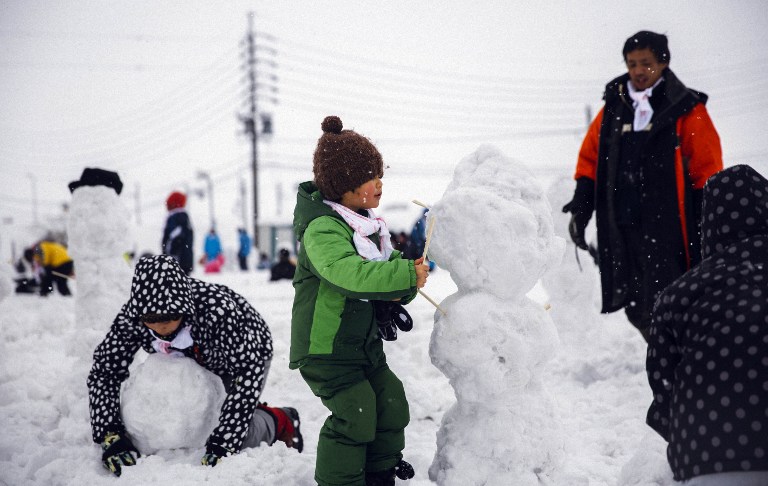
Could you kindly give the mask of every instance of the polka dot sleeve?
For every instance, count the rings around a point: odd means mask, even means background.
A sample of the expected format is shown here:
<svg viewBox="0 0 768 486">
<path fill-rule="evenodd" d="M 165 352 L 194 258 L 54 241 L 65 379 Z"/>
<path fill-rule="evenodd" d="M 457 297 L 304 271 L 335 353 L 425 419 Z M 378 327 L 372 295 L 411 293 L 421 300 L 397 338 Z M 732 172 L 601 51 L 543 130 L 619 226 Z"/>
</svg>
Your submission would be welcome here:
<svg viewBox="0 0 768 486">
<path fill-rule="evenodd" d="M 653 394 L 653 400 L 647 414 L 647 424 L 662 436 L 665 440 L 669 442 L 669 434 L 670 418 L 669 414 L 672 388 L 674 381 L 675 370 L 681 358 L 674 336 L 674 326 L 672 321 L 675 317 L 670 307 L 670 297 L 663 294 L 654 312 L 647 353 L 646 368 L 648 378 Z"/>
<path fill-rule="evenodd" d="M 141 338 L 130 319 L 121 312 L 116 318 L 105 338 L 97 347 L 93 356 L 93 364 L 87 380 L 89 395 L 89 406 L 93 441 L 98 443 L 102 442 L 106 432 L 124 433 L 124 428 L 120 412 L 120 385 L 129 375 L 128 369 L 141 344 Z"/>
</svg>

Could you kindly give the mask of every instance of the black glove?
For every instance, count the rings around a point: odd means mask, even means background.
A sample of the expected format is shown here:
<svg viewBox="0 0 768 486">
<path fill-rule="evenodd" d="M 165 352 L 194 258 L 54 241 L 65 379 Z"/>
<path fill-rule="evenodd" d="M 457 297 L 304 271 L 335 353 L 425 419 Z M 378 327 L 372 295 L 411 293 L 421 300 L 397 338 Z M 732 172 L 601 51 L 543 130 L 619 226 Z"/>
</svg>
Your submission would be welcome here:
<svg viewBox="0 0 768 486">
<path fill-rule="evenodd" d="M 588 250 L 589 248 L 585 238 L 585 230 L 588 224 L 591 215 L 586 215 L 576 212 L 572 214 L 568 227 L 570 236 L 575 245 L 582 250 Z M 568 212 L 570 203 L 563 207 L 563 212 Z"/>
<path fill-rule="evenodd" d="M 582 177 L 576 180 L 576 188 L 572 200 L 561 208 L 563 212 L 572 214 L 569 226 L 569 233 L 572 240 L 577 247 L 585 250 L 589 250 L 584 234 L 592 214 L 594 207 L 594 181 L 586 177 Z"/>
<path fill-rule="evenodd" d="M 392 301 L 374 301 L 374 307 L 375 317 L 377 322 L 379 334 L 383 340 L 389 341 L 393 341 L 397 339 L 397 330 L 399 329 L 404 332 L 410 331 L 413 327 L 413 322 L 411 317 L 404 307 L 396 302 Z"/>
<path fill-rule="evenodd" d="M 217 437 L 210 437 L 206 443 L 206 452 L 201 460 L 201 464 L 204 465 L 214 467 L 226 456 L 230 455 L 230 451 L 216 443 L 221 440 Z"/>
<path fill-rule="evenodd" d="M 136 458 L 140 457 L 140 453 L 132 443 L 128 437 L 124 435 L 122 436 L 116 433 L 110 432 L 106 434 L 101 446 L 103 451 L 102 458 L 103 466 L 112 473 L 119 477 L 121 474 L 123 466 L 132 466 L 136 464 Z"/>
</svg>

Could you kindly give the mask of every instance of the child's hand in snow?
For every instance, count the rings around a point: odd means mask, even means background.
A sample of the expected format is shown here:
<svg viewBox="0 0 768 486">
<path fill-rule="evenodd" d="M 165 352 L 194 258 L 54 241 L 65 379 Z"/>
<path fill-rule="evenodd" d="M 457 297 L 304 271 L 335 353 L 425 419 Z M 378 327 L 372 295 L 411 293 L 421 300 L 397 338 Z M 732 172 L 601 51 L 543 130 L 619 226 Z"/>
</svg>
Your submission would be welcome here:
<svg viewBox="0 0 768 486">
<path fill-rule="evenodd" d="M 141 455 L 127 436 L 121 436 L 115 433 L 107 433 L 102 444 L 103 455 L 102 460 L 104 467 L 114 474 L 119 477 L 121 474 L 123 466 L 131 466 L 136 464 L 136 458 Z"/>
</svg>

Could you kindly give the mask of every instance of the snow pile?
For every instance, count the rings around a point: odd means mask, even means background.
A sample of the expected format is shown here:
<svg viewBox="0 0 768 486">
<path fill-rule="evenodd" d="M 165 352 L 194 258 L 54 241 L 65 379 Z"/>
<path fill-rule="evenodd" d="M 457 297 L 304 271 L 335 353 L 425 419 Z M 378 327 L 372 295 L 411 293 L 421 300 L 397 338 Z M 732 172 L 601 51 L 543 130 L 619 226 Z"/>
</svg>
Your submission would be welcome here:
<svg viewBox="0 0 768 486">
<path fill-rule="evenodd" d="M 618 482 L 618 486 L 670 486 L 681 483 L 675 482 L 666 455 L 667 444 L 661 436 L 651 429 L 642 440 L 635 456 L 622 468 Z"/>
<path fill-rule="evenodd" d="M 544 364 L 554 356 L 558 343 L 557 332 L 546 310 L 526 296 L 547 269 L 560 263 L 565 242 L 555 235 L 549 205 L 539 184 L 525 167 L 509 159 L 492 146 L 483 146 L 460 162 L 442 199 L 435 204 L 427 216 L 435 221 L 429 255 L 450 273 L 459 290 L 441 303 L 447 315 L 436 314 L 430 349 L 432 361 L 450 380 L 458 402 L 444 415 L 437 439 L 437 449 L 429 477 L 440 485 L 495 484 L 535 485 L 555 479 L 564 459 L 563 438 L 556 407 L 542 380 Z"/>
<path fill-rule="evenodd" d="M 15 285 L 13 279 L 15 272 L 13 266 L 8 263 L 4 262 L 0 262 L 0 301 L 1 301 L 8 296 L 14 293 Z"/>
<path fill-rule="evenodd" d="M 100 341 L 129 293 L 132 274 L 132 269 L 123 256 L 130 246 L 132 231 L 130 214 L 120 197 L 112 188 L 104 186 L 81 186 L 73 192 L 68 223 L 69 253 L 74 261 L 76 278 L 75 306 L 76 324 L 82 334 L 71 344 L 70 355 L 90 357 L 91 352 Z"/>
<path fill-rule="evenodd" d="M 570 221 L 570 213 L 563 213 L 561 208 L 570 201 L 575 185 L 571 177 L 565 176 L 554 181 L 547 191 L 547 197 L 552 207 L 552 215 L 556 234 L 565 240 L 566 248 L 561 264 L 550 269 L 542 278 L 542 285 L 549 295 L 551 307 L 551 316 L 557 327 L 559 335 L 564 342 L 571 342 L 579 348 L 589 339 L 588 330 L 590 321 L 584 317 L 590 315 L 597 316 L 599 309 L 596 300 L 599 296 L 599 276 L 597 268 L 589 253 L 582 250 L 577 250 L 569 235 L 568 228 Z"/>
<path fill-rule="evenodd" d="M 121 392 L 122 416 L 127 430 L 137 448 L 144 454 L 153 454 L 161 450 L 201 447 L 218 423 L 218 416 L 225 397 L 224 387 L 220 378 L 199 365 L 191 359 L 160 354 L 150 354 L 145 361 L 133 369 Z"/>
</svg>

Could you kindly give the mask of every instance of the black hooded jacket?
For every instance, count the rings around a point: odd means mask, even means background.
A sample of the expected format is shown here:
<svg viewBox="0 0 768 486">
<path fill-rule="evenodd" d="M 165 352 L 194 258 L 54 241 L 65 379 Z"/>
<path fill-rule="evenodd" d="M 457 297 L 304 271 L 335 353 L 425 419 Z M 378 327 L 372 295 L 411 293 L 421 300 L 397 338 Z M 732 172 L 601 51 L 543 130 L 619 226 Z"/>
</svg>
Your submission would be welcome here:
<svg viewBox="0 0 768 486">
<path fill-rule="evenodd" d="M 115 318 L 104 340 L 96 349 L 93 356 L 93 365 L 87 381 L 89 391 L 92 439 L 99 444 L 107 432 L 125 433 L 120 411 L 120 385 L 129 375 L 129 367 L 139 347 L 150 353 L 155 353 L 152 343 L 154 339 L 148 328 L 138 320 L 145 314 L 184 314 L 182 326 L 189 326 L 194 345 L 187 354 L 208 370 L 220 376 L 227 386 L 227 394 L 220 413 L 219 424 L 211 434 L 217 444 L 233 452 L 240 450 L 263 386 L 265 365 L 272 357 L 273 352 L 271 334 L 265 322 L 256 310 L 240 295 L 225 286 L 207 283 L 186 276 L 175 259 L 166 255 L 141 258 L 136 266 L 129 299 Z"/>
<path fill-rule="evenodd" d="M 669 442 L 667 456 L 676 480 L 686 480 L 699 475 L 733 471 L 768 471 L 768 309 L 768 181 L 750 167 L 742 165 L 726 169 L 710 177 L 704 189 L 702 225 L 702 262 L 671 284 L 661 295 L 654 310 L 646 366 L 654 398 L 647 415 L 647 423 Z"/>
</svg>

